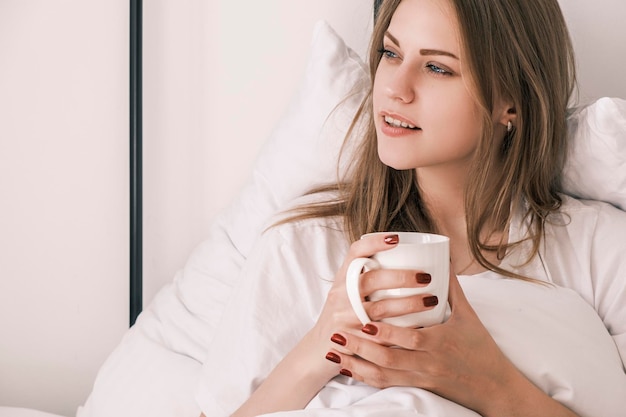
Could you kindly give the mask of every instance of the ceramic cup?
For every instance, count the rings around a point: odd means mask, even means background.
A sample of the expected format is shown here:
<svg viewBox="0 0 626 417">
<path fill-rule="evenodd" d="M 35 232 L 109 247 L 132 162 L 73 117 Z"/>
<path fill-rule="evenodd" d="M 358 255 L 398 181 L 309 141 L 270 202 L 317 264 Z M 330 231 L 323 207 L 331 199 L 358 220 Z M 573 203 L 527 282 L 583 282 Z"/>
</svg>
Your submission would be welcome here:
<svg viewBox="0 0 626 417">
<path fill-rule="evenodd" d="M 359 292 L 361 272 L 379 268 L 388 269 L 409 269 L 431 274 L 431 281 L 427 286 L 416 288 L 400 288 L 377 291 L 369 295 L 369 300 L 374 301 L 390 298 L 397 298 L 426 293 L 436 295 L 440 303 L 432 309 L 396 317 L 384 318 L 384 322 L 403 327 L 425 327 L 443 322 L 446 309 L 448 296 L 450 259 L 449 252 L 449 238 L 441 235 L 413 232 L 378 232 L 373 235 L 380 235 L 399 234 L 399 243 L 391 249 L 379 252 L 369 258 L 357 258 L 352 261 L 348 268 L 346 276 L 346 286 L 349 299 L 354 310 L 359 319 L 364 325 L 372 321 L 368 316 L 363 305 L 363 298 Z"/>
</svg>

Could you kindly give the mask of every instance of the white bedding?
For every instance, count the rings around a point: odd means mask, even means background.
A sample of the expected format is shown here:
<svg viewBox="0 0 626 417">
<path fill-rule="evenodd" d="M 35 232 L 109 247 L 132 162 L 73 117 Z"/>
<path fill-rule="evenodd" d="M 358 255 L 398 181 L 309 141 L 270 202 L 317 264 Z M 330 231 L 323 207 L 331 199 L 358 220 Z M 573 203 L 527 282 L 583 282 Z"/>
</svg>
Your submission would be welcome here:
<svg viewBox="0 0 626 417">
<path fill-rule="evenodd" d="M 349 119 L 357 105 L 367 73 L 361 60 L 343 42 L 325 22 L 316 26 L 307 73 L 288 111 L 265 146 L 255 166 L 251 180 L 236 199 L 215 222 L 206 241 L 195 250 L 172 284 L 166 286 L 140 316 L 137 322 L 100 370 L 91 396 L 78 413 L 78 417 L 149 415 L 153 417 L 199 416 L 199 407 L 194 396 L 204 363 L 208 363 L 208 350 L 222 319 L 222 314 L 238 283 L 239 272 L 246 265 L 252 249 L 271 216 L 311 186 L 334 180 L 336 155 Z M 571 164 L 566 168 L 566 187 L 570 194 L 596 198 L 626 209 L 626 111 L 626 100 L 603 99 L 572 116 Z M 396 389 L 362 400 L 371 403 L 367 411 L 354 404 L 349 415 L 389 416 L 388 396 L 383 405 L 373 406 L 377 399 L 394 393 L 392 404 L 398 409 L 417 401 L 426 409 L 454 407 L 423 391 L 417 396 L 407 394 L 407 389 Z M 328 120 L 331 110 L 355 88 L 357 92 Z M 599 183 L 594 172 L 609 172 L 613 181 Z M 369 390 L 365 387 L 354 388 L 338 377 L 337 388 L 352 390 Z M 540 370 L 536 356 L 529 355 L 527 365 Z M 347 415 L 345 411 L 323 411 L 324 416 Z M 395 411 L 395 416 L 418 415 L 415 411 Z M 596 151 L 593 160 L 584 158 L 590 147 Z M 293 415 L 314 415 L 318 411 L 307 410 Z M 610 118 L 603 117 L 606 108 L 612 112 Z M 597 325 L 588 331 L 598 332 Z M 608 363 L 615 360 L 610 353 Z M 560 395 L 568 396 L 567 388 Z M 604 146 L 594 146 L 601 140 Z"/>
<path fill-rule="evenodd" d="M 255 388 L 313 325 L 322 307 L 334 273 L 344 258 L 347 243 L 342 246 L 342 234 L 335 225 L 317 219 L 302 225 L 287 225 L 267 232 L 249 258 L 241 273 L 240 285 L 216 333 L 216 341 L 210 349 L 197 392 L 197 398 L 202 410 L 211 410 L 214 416 L 227 416 L 250 395 Z M 460 277 L 460 282 L 469 301 L 502 350 L 524 374 L 545 392 L 585 417 L 622 417 L 626 406 L 626 376 L 616 344 L 594 309 L 576 291 L 558 286 L 546 286 L 509 279 L 488 272 L 477 276 Z M 395 415 L 477 417 L 476 413 L 426 391 L 414 388 L 398 387 L 380 390 L 357 383 L 350 379 L 339 375 L 302 411 L 278 414 L 292 416 L 375 416 L 385 412 Z M 592 210 L 580 210 L 577 203 L 570 201 L 567 208 L 572 214 L 572 236 L 579 236 L 581 222 L 588 222 L 594 215 Z M 548 277 L 537 259 L 528 267 L 533 277 Z M 626 226 L 626 215 L 620 214 L 620 226 Z M 580 272 L 581 280 L 588 280 L 587 274 Z M 550 272 L 556 276 L 560 271 L 555 269 Z"/>
</svg>

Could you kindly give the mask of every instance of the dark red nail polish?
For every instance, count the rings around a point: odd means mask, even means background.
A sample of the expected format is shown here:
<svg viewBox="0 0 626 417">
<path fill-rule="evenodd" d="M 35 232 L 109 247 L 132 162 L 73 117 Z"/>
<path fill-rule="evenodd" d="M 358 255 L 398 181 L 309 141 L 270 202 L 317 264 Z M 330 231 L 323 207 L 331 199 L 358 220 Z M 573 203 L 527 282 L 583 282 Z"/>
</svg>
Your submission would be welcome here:
<svg viewBox="0 0 626 417">
<path fill-rule="evenodd" d="M 325 357 L 326 359 L 330 361 L 338 364 L 341 363 L 341 358 L 336 354 L 332 352 L 328 352 Z"/>
<path fill-rule="evenodd" d="M 373 336 L 377 334 L 378 332 L 378 328 L 375 326 L 371 324 L 367 324 L 362 328 L 362 332 Z"/>
<path fill-rule="evenodd" d="M 384 242 L 388 244 L 397 244 L 399 241 L 399 236 L 396 234 L 392 235 L 389 235 L 384 238 Z"/>
<path fill-rule="evenodd" d="M 346 346 L 347 340 L 342 335 L 338 334 L 334 333 L 336 334 L 333 334 L 330 340 L 335 343 L 342 346 Z"/>
<path fill-rule="evenodd" d="M 438 305 L 438 297 L 436 296 L 428 296 L 423 298 L 423 305 L 426 307 L 432 307 Z"/>
<path fill-rule="evenodd" d="M 353 376 L 351 372 L 349 370 L 345 369 L 341 369 L 340 372 L 340 374 L 348 377 L 352 377 Z"/>
<path fill-rule="evenodd" d="M 430 274 L 426 273 L 417 273 L 416 276 L 416 280 L 418 284 L 426 284 L 430 283 L 432 279 Z"/>
</svg>

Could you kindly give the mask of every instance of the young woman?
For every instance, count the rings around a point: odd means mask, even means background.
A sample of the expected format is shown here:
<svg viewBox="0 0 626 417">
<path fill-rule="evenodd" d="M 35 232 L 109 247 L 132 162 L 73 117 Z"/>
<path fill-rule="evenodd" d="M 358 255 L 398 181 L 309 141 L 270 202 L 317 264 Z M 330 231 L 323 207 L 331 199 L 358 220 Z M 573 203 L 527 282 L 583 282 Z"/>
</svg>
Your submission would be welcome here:
<svg viewBox="0 0 626 417">
<path fill-rule="evenodd" d="M 544 292 L 549 285 L 571 288 L 592 307 L 621 354 L 626 355 L 626 263 L 621 258 L 618 235 L 626 234 L 626 215 L 608 205 L 575 201 L 558 193 L 566 152 L 566 109 L 574 88 L 574 61 L 569 37 L 557 0 L 385 0 L 374 29 L 369 60 L 373 85 L 357 116 L 370 123 L 347 181 L 320 191 L 297 214 L 268 231 L 257 254 L 249 260 L 247 288 L 240 293 L 209 357 L 215 370 L 214 405 L 204 405 L 205 413 L 214 406 L 234 416 L 250 416 L 279 411 L 303 409 L 316 397 L 316 408 L 334 404 L 329 398 L 361 390 L 341 403 L 347 406 L 389 387 L 412 387 L 459 406 L 457 415 L 508 416 L 577 416 L 589 410 L 566 405 L 527 375 L 534 364 L 516 363 L 495 341 L 464 292 L 477 279 L 522 284 Z M 373 322 L 363 327 L 353 312 L 344 287 L 346 267 L 355 257 L 366 257 L 395 246 L 399 240 L 394 231 L 431 231 L 450 237 L 451 268 L 449 301 L 429 295 L 364 303 Z M 364 273 L 361 290 L 363 296 L 384 288 L 426 286 L 430 278 L 419 271 L 378 270 Z M 446 323 L 422 329 L 398 328 L 378 320 L 429 308 L 448 301 L 452 310 Z M 618 415 L 616 394 L 624 386 L 592 400 L 607 407 L 597 415 Z M 273 335 L 272 341 L 258 344 L 250 333 Z M 385 236 L 360 239 L 364 232 L 387 231 Z M 266 296 L 272 285 L 290 298 Z M 623 376 L 624 368 L 618 357 L 615 371 Z"/>
</svg>

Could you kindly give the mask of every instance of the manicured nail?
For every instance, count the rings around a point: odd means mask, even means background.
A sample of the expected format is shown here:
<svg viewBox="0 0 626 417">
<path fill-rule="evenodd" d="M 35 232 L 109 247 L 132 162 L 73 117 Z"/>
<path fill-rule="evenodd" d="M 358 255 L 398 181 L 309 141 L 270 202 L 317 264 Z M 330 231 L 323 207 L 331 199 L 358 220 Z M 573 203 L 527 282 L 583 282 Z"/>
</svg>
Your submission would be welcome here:
<svg viewBox="0 0 626 417">
<path fill-rule="evenodd" d="M 326 359 L 330 361 L 338 364 L 341 363 L 341 358 L 336 354 L 332 352 L 328 352 L 325 357 Z"/>
<path fill-rule="evenodd" d="M 423 305 L 426 307 L 430 307 L 438 305 L 438 297 L 436 296 L 428 296 L 423 298 Z"/>
<path fill-rule="evenodd" d="M 348 377 L 352 377 L 353 376 L 351 372 L 349 370 L 345 369 L 341 369 L 340 372 L 340 374 Z"/>
<path fill-rule="evenodd" d="M 418 284 L 427 284 L 431 282 L 431 275 L 427 273 L 417 273 L 416 276 L 416 280 Z"/>
<path fill-rule="evenodd" d="M 392 235 L 389 235 L 384 238 L 384 242 L 388 244 L 397 244 L 399 241 L 399 236 L 396 234 Z"/>
<path fill-rule="evenodd" d="M 378 332 L 378 328 L 375 326 L 371 324 L 367 324 L 362 328 L 362 332 L 373 336 L 377 334 Z"/>
<path fill-rule="evenodd" d="M 347 341 L 346 340 L 342 335 L 338 334 L 334 333 L 336 334 L 333 334 L 330 340 L 335 343 L 342 346 L 346 346 Z"/>
</svg>

